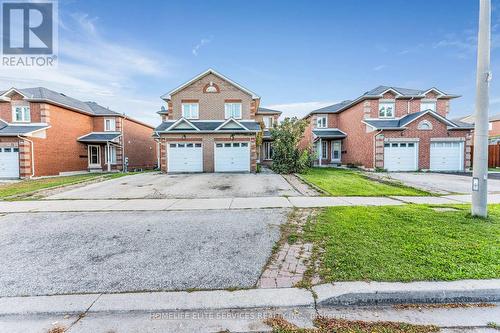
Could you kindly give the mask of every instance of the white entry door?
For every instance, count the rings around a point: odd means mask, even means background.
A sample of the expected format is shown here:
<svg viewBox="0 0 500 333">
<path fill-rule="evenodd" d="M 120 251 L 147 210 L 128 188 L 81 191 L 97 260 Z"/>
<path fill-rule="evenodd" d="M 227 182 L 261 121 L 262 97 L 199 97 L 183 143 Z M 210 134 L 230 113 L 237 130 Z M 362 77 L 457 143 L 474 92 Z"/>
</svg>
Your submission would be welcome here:
<svg viewBox="0 0 500 333">
<path fill-rule="evenodd" d="M 384 143 L 384 168 L 388 171 L 416 171 L 418 168 L 418 143 L 414 142 L 394 142 L 390 143 Z"/>
<path fill-rule="evenodd" d="M 182 143 L 168 143 L 167 159 L 168 163 L 167 170 L 169 172 L 203 172 L 203 164 L 202 143 Z"/>
<path fill-rule="evenodd" d="M 6 148 L 0 148 L 0 178 L 19 178 L 19 151 L 17 147 L 16 148 L 12 147 Z"/>
<path fill-rule="evenodd" d="M 244 171 L 249 172 L 250 170 L 250 148 L 248 142 L 230 142 L 226 143 L 215 143 L 215 152 L 214 156 L 215 162 L 215 172 L 240 172 Z"/>
<path fill-rule="evenodd" d="M 430 149 L 430 170 L 435 171 L 463 171 L 464 167 L 464 149 L 463 142 L 431 142 Z"/>
</svg>

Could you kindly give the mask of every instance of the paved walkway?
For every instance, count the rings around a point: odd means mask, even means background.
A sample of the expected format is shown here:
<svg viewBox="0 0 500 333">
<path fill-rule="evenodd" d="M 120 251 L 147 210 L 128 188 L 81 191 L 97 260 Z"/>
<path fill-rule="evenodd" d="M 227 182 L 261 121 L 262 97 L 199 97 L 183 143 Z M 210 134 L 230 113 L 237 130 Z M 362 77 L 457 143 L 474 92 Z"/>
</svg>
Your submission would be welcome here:
<svg viewBox="0 0 500 333">
<path fill-rule="evenodd" d="M 63 212 L 86 211 L 136 211 L 191 210 L 230 209 L 290 208 L 290 207 L 305 208 L 340 206 L 370 206 L 401 205 L 409 203 L 424 204 L 462 204 L 471 202 L 471 195 L 449 195 L 438 197 L 406 197 L 402 196 L 388 197 L 265 197 L 231 198 L 191 199 L 135 199 L 121 200 L 117 199 L 109 200 L 52 200 L 0 202 L 0 213 L 39 212 Z M 500 203 L 500 194 L 489 194 L 488 203 Z"/>
</svg>

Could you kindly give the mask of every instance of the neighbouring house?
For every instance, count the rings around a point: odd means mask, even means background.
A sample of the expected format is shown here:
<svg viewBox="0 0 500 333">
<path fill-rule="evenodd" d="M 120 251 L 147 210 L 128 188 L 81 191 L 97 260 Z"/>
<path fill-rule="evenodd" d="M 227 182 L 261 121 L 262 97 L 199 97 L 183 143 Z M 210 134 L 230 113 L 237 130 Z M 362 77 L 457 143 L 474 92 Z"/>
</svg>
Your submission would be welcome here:
<svg viewBox="0 0 500 333">
<path fill-rule="evenodd" d="M 497 143 L 500 139 L 500 114 L 493 114 L 487 119 L 489 119 L 489 123 L 488 134 L 490 142 Z M 473 125 L 475 121 L 474 114 L 459 118 L 455 121 L 466 123 Z"/>
<path fill-rule="evenodd" d="M 310 112 L 305 118 L 309 123 L 304 136 L 300 144 L 302 148 L 312 147 L 316 151 L 318 165 L 355 165 L 370 169 L 385 169 L 389 171 L 412 171 L 421 170 L 444 171 L 462 171 L 471 167 L 471 135 L 472 125 L 453 121 L 447 118 L 450 111 L 450 100 L 460 96 L 445 93 L 436 88 L 424 90 L 379 86 L 365 93 L 353 100 L 348 100 Z"/>
<path fill-rule="evenodd" d="M 279 118 L 283 112 L 280 111 L 259 107 L 256 114 L 255 118 L 257 122 L 259 122 L 263 130 L 262 135 L 262 143 L 258 152 L 258 158 L 259 162 L 266 165 L 270 165 L 272 162 L 272 156 L 273 152 L 272 147 L 272 139 L 271 135 L 270 130 L 273 126 L 278 124 Z"/>
<path fill-rule="evenodd" d="M 85 171 L 104 171 L 123 170 L 127 164 L 129 170 L 136 168 L 153 168 L 157 162 L 157 144 L 151 135 L 153 127 L 106 108 L 94 102 L 84 102 L 42 87 L 20 89 L 12 88 L 0 93 L 0 178 L 22 178 L 59 175 Z"/>
<path fill-rule="evenodd" d="M 253 92 L 212 69 L 209 69 L 160 97 L 167 102 L 167 107 L 158 112 L 162 118 L 162 122 L 155 130 L 155 136 L 160 142 L 160 158 L 161 169 L 165 172 L 255 172 L 261 147 L 257 147 L 257 134 L 262 131 L 260 121 L 266 122 L 269 128 L 279 115 L 278 111 L 259 108 L 260 97 Z M 261 159 L 270 159 L 271 151 L 261 153 Z"/>
</svg>

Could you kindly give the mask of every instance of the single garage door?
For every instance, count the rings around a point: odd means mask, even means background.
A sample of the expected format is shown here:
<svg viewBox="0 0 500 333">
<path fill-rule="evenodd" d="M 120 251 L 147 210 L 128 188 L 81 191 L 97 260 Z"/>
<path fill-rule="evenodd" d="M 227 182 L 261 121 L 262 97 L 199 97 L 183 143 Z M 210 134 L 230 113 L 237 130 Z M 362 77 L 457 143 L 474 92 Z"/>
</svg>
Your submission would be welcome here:
<svg viewBox="0 0 500 333">
<path fill-rule="evenodd" d="M 463 142 L 431 142 L 430 151 L 430 170 L 435 171 L 463 171 L 464 163 L 464 147 Z"/>
<path fill-rule="evenodd" d="M 202 143 L 182 143 L 169 143 L 168 147 L 167 158 L 167 168 L 168 172 L 202 172 L 203 170 Z"/>
<path fill-rule="evenodd" d="M 0 178 L 19 178 L 19 153 L 18 148 L 0 148 Z"/>
<path fill-rule="evenodd" d="M 232 142 L 230 143 L 215 143 L 215 172 L 227 172 L 250 171 L 250 157 L 249 142 Z"/>
<path fill-rule="evenodd" d="M 384 168 L 389 171 L 414 171 L 418 169 L 418 144 L 414 142 L 394 142 L 390 143 L 384 143 Z"/>
</svg>

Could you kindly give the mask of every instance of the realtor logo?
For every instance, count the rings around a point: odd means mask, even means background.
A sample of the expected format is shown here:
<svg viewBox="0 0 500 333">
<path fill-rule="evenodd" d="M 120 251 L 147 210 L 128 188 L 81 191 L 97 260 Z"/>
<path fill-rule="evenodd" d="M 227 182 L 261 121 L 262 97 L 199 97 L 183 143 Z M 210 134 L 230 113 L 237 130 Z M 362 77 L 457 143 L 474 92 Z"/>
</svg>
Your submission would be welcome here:
<svg viewBox="0 0 500 333">
<path fill-rule="evenodd" d="M 57 11 L 57 1 L 46 1 L 32 2 L 26 1 L 18 2 L 6 1 L 2 3 L 2 52 L 3 54 L 2 65 L 7 66 L 52 66 L 57 57 L 55 53 L 56 47 L 57 23 L 56 17 Z"/>
</svg>

